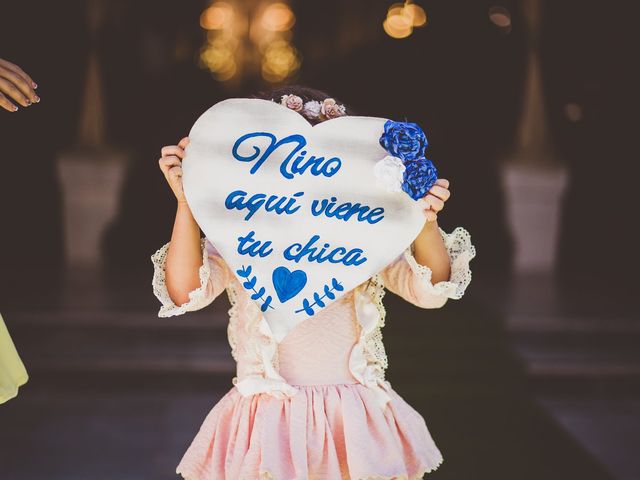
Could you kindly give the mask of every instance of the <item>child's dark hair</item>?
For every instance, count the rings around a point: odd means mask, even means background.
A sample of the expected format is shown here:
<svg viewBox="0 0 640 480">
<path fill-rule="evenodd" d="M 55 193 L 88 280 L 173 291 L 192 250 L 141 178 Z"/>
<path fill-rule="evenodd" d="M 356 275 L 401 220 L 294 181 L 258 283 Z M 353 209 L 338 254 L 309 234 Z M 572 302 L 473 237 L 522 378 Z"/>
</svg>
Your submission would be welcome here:
<svg viewBox="0 0 640 480">
<path fill-rule="evenodd" d="M 284 95 L 295 95 L 301 98 L 304 103 L 311 101 L 316 101 L 321 103 L 328 98 L 333 98 L 336 102 L 345 106 L 345 115 L 353 115 L 355 114 L 349 106 L 335 97 L 321 90 L 299 85 L 284 85 L 273 89 L 259 92 L 249 97 L 252 98 L 267 100 L 272 100 L 279 103 L 281 99 Z M 316 119 L 317 120 L 309 119 L 310 123 L 315 124 L 319 123 L 322 120 Z"/>
</svg>

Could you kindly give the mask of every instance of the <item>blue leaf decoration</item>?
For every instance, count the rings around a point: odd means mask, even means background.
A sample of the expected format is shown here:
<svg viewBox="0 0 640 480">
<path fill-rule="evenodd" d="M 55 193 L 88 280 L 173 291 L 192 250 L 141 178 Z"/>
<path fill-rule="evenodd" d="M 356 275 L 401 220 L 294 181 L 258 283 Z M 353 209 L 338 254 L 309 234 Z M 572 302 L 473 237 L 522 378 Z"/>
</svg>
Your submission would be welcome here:
<svg viewBox="0 0 640 480">
<path fill-rule="evenodd" d="M 337 278 L 331 278 L 331 288 L 329 285 L 325 284 L 323 288 L 323 292 L 322 296 L 319 292 L 313 292 L 313 298 L 314 302 L 312 304 L 309 299 L 305 298 L 302 303 L 302 307 L 293 313 L 298 313 L 305 311 L 309 315 L 313 315 L 313 308 L 316 304 L 320 308 L 324 308 L 327 302 L 325 299 L 333 300 L 337 297 L 334 291 L 344 291 L 344 286 L 338 282 Z"/>
<path fill-rule="evenodd" d="M 314 311 L 311 307 L 309 302 L 308 299 L 305 298 L 303 301 L 303 307 L 306 313 L 311 316 L 312 315 L 314 315 Z"/>
<path fill-rule="evenodd" d="M 320 307 L 323 308 L 325 305 L 320 296 L 316 291 L 313 296 L 314 296 L 315 303 Z"/>
<path fill-rule="evenodd" d="M 260 289 L 251 295 L 251 299 L 256 300 L 262 296 L 265 292 L 266 291 L 264 287 L 261 287 Z"/>
<path fill-rule="evenodd" d="M 272 300 L 272 296 L 267 296 L 265 300 L 262 298 L 266 291 L 265 287 L 263 286 L 258 290 L 255 289 L 257 281 L 257 276 L 250 277 L 252 270 L 251 264 L 246 267 L 243 265 L 240 269 L 236 270 L 238 276 L 246 279 L 242 284 L 247 290 L 251 290 L 254 292 L 249 296 L 253 300 L 257 300 L 262 299 L 263 303 L 260 307 L 263 312 L 270 308 L 274 309 L 274 307 L 270 305 Z"/>
<path fill-rule="evenodd" d="M 335 299 L 335 294 L 333 293 L 328 285 L 325 285 L 324 288 L 324 292 L 325 296 L 331 300 Z"/>
<path fill-rule="evenodd" d="M 260 306 L 262 312 L 265 312 L 270 306 L 272 299 L 272 295 L 271 297 L 270 295 L 266 297 L 264 303 Z"/>
</svg>

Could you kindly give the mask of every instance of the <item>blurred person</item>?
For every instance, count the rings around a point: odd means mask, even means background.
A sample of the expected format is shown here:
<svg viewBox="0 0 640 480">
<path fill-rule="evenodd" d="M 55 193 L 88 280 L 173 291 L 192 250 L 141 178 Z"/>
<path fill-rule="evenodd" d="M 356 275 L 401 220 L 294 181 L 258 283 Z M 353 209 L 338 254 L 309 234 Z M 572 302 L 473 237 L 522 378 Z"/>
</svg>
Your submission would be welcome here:
<svg viewBox="0 0 640 480">
<path fill-rule="evenodd" d="M 228 333 L 233 355 L 238 364 L 238 376 L 233 379 L 234 387 L 214 406 L 176 470 L 187 480 L 234 478 L 378 478 L 382 479 L 417 478 L 436 469 L 443 459 L 421 415 L 399 396 L 384 377 L 387 362 L 380 330 L 384 323 L 385 311 L 382 302 L 385 287 L 412 304 L 424 308 L 441 308 L 449 298 L 460 299 L 471 279 L 469 261 L 476 255 L 468 231 L 459 227 L 447 234 L 436 223 L 450 195 L 448 179 L 437 179 L 420 201 L 424 209 L 425 225 L 411 246 L 379 273 L 295 328 L 281 342 L 276 342 L 259 308 L 250 298 L 210 240 L 200 238 L 200 230 L 187 203 L 182 186 L 182 162 L 189 139 L 184 137 L 178 144 L 163 147 L 159 165 L 178 203 L 171 240 L 151 257 L 155 267 L 153 290 L 162 305 L 158 316 L 169 317 L 204 308 L 226 289 L 232 306 Z M 290 85 L 256 96 L 264 100 L 272 100 L 303 115 L 313 124 L 353 112 L 322 91 Z M 402 128 L 398 135 L 419 143 L 424 135 L 415 124 L 398 123 Z M 278 368 L 273 368 L 274 355 L 278 355 Z"/>
<path fill-rule="evenodd" d="M 28 375 L 23 363 L 18 354 L 10 336 L 1 314 L 0 315 L 0 405 L 13 398 L 18 394 L 18 389 L 28 381 Z"/>
<path fill-rule="evenodd" d="M 37 85 L 28 74 L 17 65 L 0 58 L 0 107 L 12 113 L 18 110 L 17 104 L 26 107 L 41 101 L 35 91 Z M 17 352 L 1 314 L 0 316 L 0 404 L 5 402 L 17 395 L 19 387 L 25 384 L 28 379 L 28 374 Z"/>
</svg>

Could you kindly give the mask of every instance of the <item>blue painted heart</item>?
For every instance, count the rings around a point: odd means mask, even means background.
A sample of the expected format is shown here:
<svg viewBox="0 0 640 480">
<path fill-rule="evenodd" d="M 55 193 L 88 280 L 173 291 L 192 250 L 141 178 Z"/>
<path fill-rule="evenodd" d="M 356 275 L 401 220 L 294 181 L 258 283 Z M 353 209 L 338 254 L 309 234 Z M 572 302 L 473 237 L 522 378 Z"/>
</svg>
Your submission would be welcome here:
<svg viewBox="0 0 640 480">
<path fill-rule="evenodd" d="M 305 272 L 301 270 L 290 271 L 287 267 L 281 266 L 273 270 L 272 279 L 275 291 L 281 303 L 284 303 L 294 297 L 303 289 L 307 282 L 307 276 Z"/>
</svg>

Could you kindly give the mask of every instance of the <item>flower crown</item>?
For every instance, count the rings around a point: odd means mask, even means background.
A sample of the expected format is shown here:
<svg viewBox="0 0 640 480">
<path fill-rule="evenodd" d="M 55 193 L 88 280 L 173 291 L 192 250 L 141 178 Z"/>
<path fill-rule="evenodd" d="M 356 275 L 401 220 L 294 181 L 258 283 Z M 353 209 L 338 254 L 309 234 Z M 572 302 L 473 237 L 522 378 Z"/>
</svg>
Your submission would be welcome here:
<svg viewBox="0 0 640 480">
<path fill-rule="evenodd" d="M 312 100 L 305 103 L 302 98 L 296 95 L 291 94 L 289 95 L 283 95 L 280 100 L 280 104 L 299 113 L 309 120 L 314 120 L 323 121 L 334 118 L 340 117 L 346 115 L 346 109 L 344 105 L 338 103 L 332 98 L 326 98 L 322 103 L 316 100 Z"/>
</svg>

